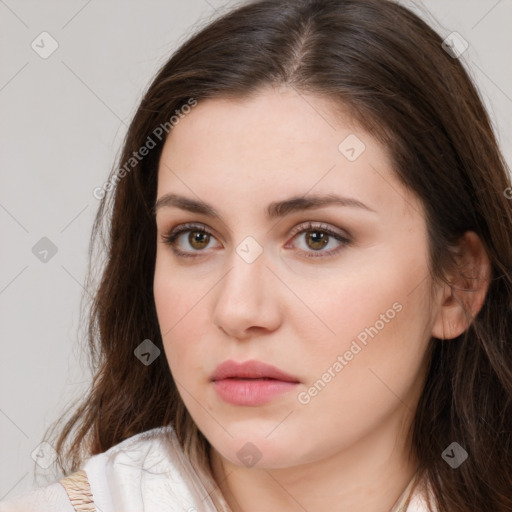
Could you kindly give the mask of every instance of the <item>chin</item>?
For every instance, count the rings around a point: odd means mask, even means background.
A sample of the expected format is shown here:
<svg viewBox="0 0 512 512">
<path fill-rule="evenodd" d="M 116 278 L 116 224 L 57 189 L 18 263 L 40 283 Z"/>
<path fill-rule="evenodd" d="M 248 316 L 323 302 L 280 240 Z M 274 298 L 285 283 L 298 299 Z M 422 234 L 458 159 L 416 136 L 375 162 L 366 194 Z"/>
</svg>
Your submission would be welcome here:
<svg viewBox="0 0 512 512">
<path fill-rule="evenodd" d="M 226 434 L 222 435 L 221 439 L 209 439 L 210 443 L 221 456 L 236 466 L 257 469 L 278 469 L 285 468 L 302 463 L 304 461 L 297 459 L 298 453 L 297 444 L 288 439 L 287 443 L 283 437 L 272 434 L 268 438 L 268 430 L 263 434 L 260 432 L 251 433 L 250 429 L 244 429 L 244 433 L 236 434 L 230 431 L 234 437 L 230 437 Z M 300 445 L 300 459 L 304 457 L 304 447 Z"/>
</svg>

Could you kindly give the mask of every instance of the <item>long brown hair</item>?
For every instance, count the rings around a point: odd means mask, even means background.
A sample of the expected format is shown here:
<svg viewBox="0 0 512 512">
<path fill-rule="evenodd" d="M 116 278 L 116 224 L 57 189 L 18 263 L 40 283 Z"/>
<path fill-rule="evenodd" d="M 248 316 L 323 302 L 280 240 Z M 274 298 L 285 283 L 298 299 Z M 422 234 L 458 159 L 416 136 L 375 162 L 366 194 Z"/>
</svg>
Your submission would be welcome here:
<svg viewBox="0 0 512 512">
<path fill-rule="evenodd" d="M 144 96 L 125 137 L 119 168 L 144 146 L 157 127 L 162 126 L 192 99 L 246 97 L 267 85 L 280 84 L 327 97 L 348 109 L 361 125 L 390 149 L 396 174 L 424 203 L 429 237 L 429 267 L 433 279 L 443 280 L 454 264 L 450 250 L 465 231 L 472 230 L 480 236 L 492 266 L 491 280 L 483 306 L 464 333 L 454 340 L 430 339 L 427 378 L 413 424 L 413 448 L 420 463 L 421 474 L 431 483 L 439 511 L 512 511 L 512 206 L 505 192 L 512 185 L 481 99 L 459 59 L 443 49 L 441 37 L 409 9 L 388 0 L 259 0 L 244 4 L 214 20 L 182 44 L 159 71 Z M 173 425 L 189 458 L 208 466 L 207 441 L 194 424 L 178 394 L 165 356 L 145 367 L 134 355 L 134 349 L 146 338 L 163 350 L 152 290 L 156 250 L 156 227 L 152 209 L 156 198 L 158 161 L 165 138 L 152 137 L 156 147 L 122 173 L 114 168 L 110 176 L 111 189 L 101 200 L 91 238 L 90 269 L 94 262 L 92 243 L 99 240 L 106 250 L 106 261 L 90 308 L 88 337 L 94 372 L 91 389 L 61 428 L 55 445 L 63 472 L 76 471 L 85 457 L 105 451 L 130 436 L 158 426 Z M 454 471 L 440 455 L 454 441 L 467 451 L 470 457 Z"/>
</svg>

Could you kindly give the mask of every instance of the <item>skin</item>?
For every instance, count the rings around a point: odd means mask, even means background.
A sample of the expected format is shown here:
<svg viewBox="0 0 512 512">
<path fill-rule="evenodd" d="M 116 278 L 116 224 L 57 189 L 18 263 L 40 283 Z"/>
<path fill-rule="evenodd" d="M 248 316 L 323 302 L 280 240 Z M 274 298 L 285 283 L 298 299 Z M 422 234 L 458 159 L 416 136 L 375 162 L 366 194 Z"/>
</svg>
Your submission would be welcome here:
<svg viewBox="0 0 512 512">
<path fill-rule="evenodd" d="M 171 192 L 207 202 L 220 212 L 222 220 L 164 205 L 155 213 L 158 233 L 154 295 L 166 356 L 181 396 L 192 417 L 211 445 L 213 475 L 234 512 L 328 510 L 388 511 L 411 480 L 419 462 L 412 455 L 408 431 L 425 380 L 425 353 L 431 336 L 448 339 L 458 336 L 467 326 L 460 302 L 446 285 L 437 284 L 431 297 L 426 224 L 422 204 L 395 178 L 387 150 L 346 115 L 341 117 L 329 100 L 284 87 L 263 89 L 249 99 L 211 99 L 201 102 L 173 128 L 165 144 L 159 165 L 157 199 Z M 260 406 L 237 406 L 221 401 L 209 379 L 216 366 L 227 359 L 242 361 L 254 359 L 270 363 L 301 380 L 296 389 Z M 291 213 L 277 220 L 266 217 L 267 204 L 292 197 L 331 193 L 355 198 L 374 210 L 335 205 Z M 361 349 L 306 405 L 298 400 L 348 349 L 361 332 L 373 325 L 397 302 L 402 307 Z M 213 236 L 192 246 L 187 232 L 179 237 L 178 248 L 198 258 L 178 257 L 162 237 L 179 225 L 190 222 L 204 226 Z M 331 236 L 322 250 L 306 236 L 319 233 L 315 228 L 293 234 L 291 230 L 307 222 L 322 223 L 352 241 L 345 245 Z M 488 263 L 477 236 L 468 232 L 463 253 L 488 273 Z M 357 159 L 350 162 L 337 147 L 351 133 L 367 146 Z M 254 262 L 248 264 L 235 250 L 250 235 L 264 250 Z M 261 458 L 253 467 L 245 466 L 236 453 L 249 441 Z M 485 286 L 466 298 L 475 315 L 485 297 Z"/>
</svg>

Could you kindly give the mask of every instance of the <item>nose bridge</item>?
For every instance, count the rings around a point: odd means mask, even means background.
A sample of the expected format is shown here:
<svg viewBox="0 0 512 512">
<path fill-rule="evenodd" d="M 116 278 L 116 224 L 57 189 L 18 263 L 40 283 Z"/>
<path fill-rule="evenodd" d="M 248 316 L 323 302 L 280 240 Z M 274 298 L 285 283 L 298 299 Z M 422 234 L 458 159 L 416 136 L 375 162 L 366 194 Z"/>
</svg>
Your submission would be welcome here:
<svg viewBox="0 0 512 512">
<path fill-rule="evenodd" d="M 265 274 L 269 272 L 266 266 L 268 262 L 261 245 L 254 240 L 250 240 L 244 239 L 233 251 L 229 260 L 229 271 L 224 277 L 222 286 L 223 290 L 218 300 L 227 299 L 232 302 L 247 303 L 248 306 L 254 307 L 259 302 L 259 298 L 264 292 L 265 284 L 268 278 Z"/>
<path fill-rule="evenodd" d="M 256 326 L 274 328 L 278 312 L 278 308 L 275 302 L 276 298 L 271 280 L 275 278 L 267 267 L 269 261 L 261 245 L 253 237 L 246 237 L 233 251 L 229 259 L 229 269 L 221 281 L 213 313 L 213 321 L 226 332 L 238 336 L 242 336 L 243 331 L 249 327 Z"/>
</svg>

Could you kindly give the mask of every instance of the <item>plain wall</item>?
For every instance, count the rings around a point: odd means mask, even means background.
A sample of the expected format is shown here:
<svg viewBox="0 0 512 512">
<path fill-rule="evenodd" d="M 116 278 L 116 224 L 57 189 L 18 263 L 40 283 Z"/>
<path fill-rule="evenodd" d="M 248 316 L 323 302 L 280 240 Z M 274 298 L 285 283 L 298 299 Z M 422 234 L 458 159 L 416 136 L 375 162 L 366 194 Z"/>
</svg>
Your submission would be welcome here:
<svg viewBox="0 0 512 512">
<path fill-rule="evenodd" d="M 0 326 L 1 330 L 0 391 L 0 500 L 23 493 L 56 477 L 55 465 L 37 470 L 43 479 L 34 480 L 35 463 L 31 456 L 37 448 L 47 427 L 56 419 L 70 399 L 82 396 L 90 381 L 79 318 L 82 287 L 86 273 L 88 244 L 93 218 L 99 203 L 92 191 L 104 183 L 117 157 L 126 128 L 151 77 L 168 56 L 198 25 L 233 3 L 210 0 L 122 1 L 7 0 L 0 3 L 0 141 L 0 187 Z M 438 31 L 444 36 L 457 30 L 470 44 L 462 57 L 480 89 L 494 121 L 505 157 L 511 163 L 512 83 L 511 51 L 512 47 L 512 2 L 489 0 L 427 0 L 418 4 L 422 16 L 432 23 L 429 12 L 439 21 Z M 57 50 L 47 58 L 40 57 L 54 45 L 44 30 L 59 44 Z M 42 457 L 50 457 L 51 449 L 43 446 Z"/>
</svg>

